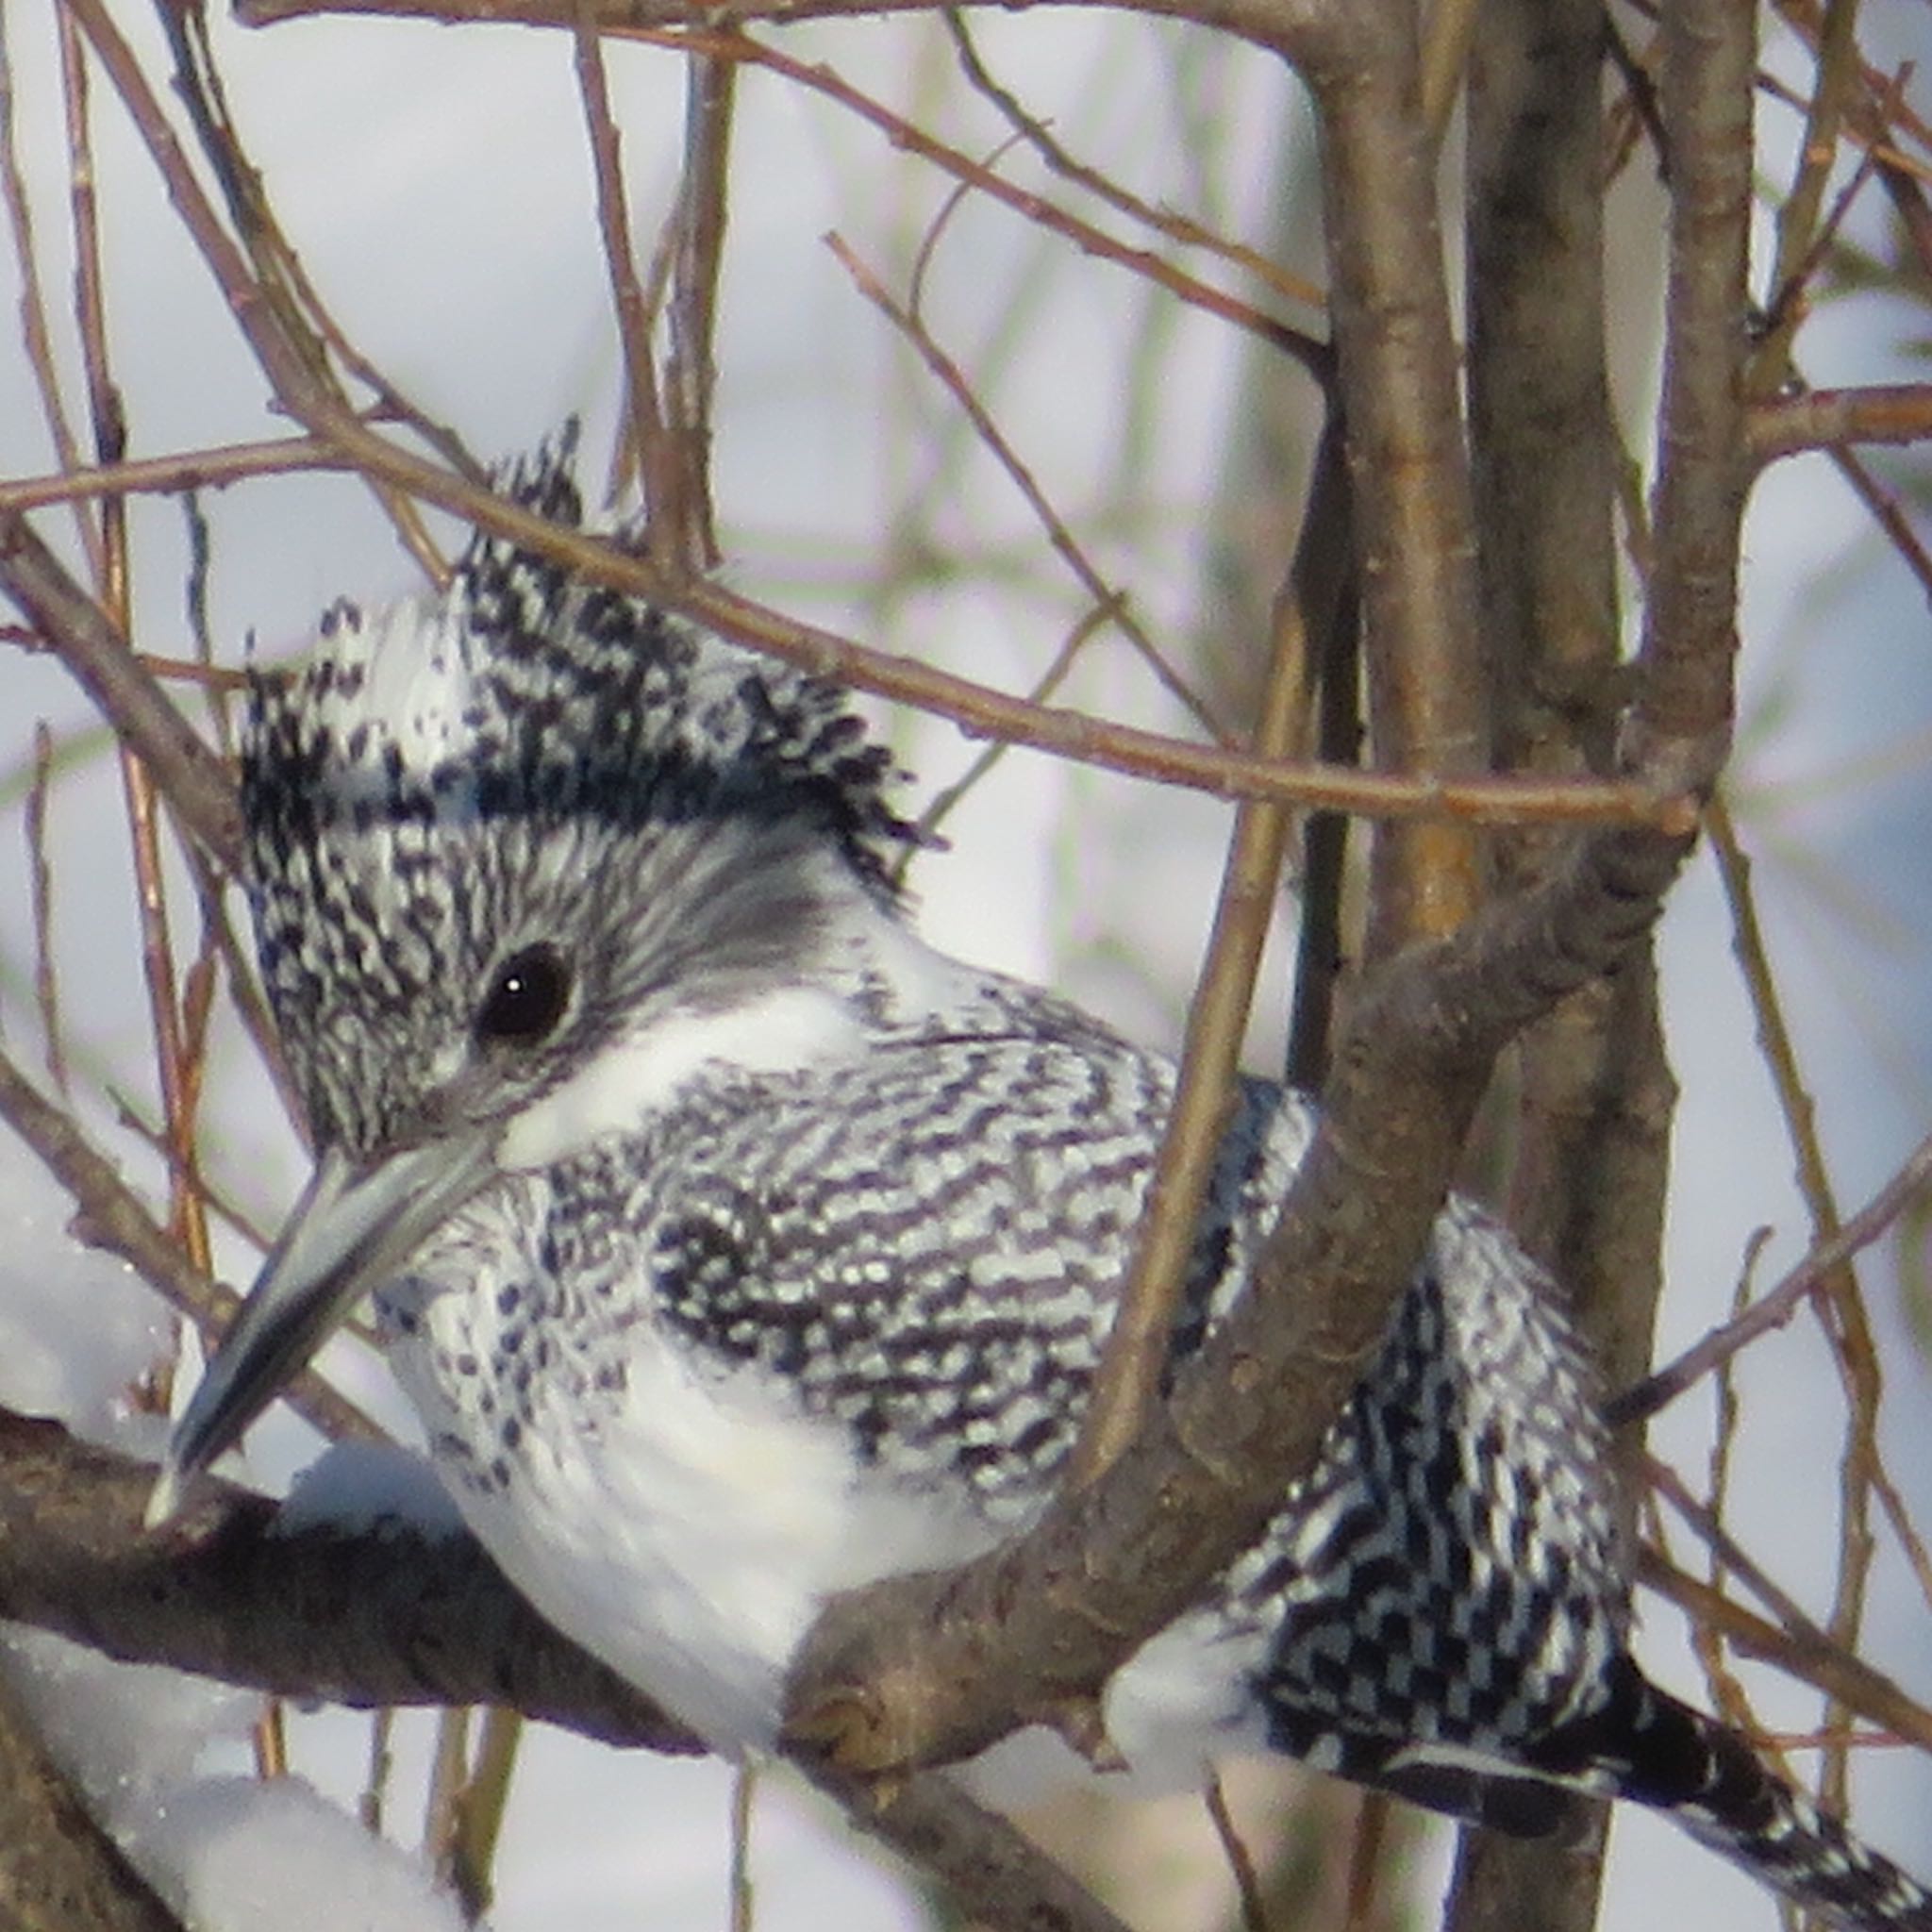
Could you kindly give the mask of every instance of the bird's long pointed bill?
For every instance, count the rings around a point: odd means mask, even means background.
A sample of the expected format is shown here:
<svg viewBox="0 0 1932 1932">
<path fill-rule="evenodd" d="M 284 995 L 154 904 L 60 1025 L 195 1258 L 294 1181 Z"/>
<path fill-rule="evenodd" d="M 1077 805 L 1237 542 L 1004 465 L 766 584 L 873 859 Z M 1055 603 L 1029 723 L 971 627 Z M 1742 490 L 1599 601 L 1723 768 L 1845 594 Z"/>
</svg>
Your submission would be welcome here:
<svg viewBox="0 0 1932 1932">
<path fill-rule="evenodd" d="M 338 1152 L 325 1153 L 172 1435 L 145 1515 L 149 1527 L 163 1523 L 177 1509 L 187 1482 L 220 1457 L 303 1367 L 367 1291 L 379 1285 L 473 1191 L 487 1168 L 487 1147 L 480 1134 L 443 1140 L 396 1153 L 373 1167 L 358 1169 Z"/>
</svg>

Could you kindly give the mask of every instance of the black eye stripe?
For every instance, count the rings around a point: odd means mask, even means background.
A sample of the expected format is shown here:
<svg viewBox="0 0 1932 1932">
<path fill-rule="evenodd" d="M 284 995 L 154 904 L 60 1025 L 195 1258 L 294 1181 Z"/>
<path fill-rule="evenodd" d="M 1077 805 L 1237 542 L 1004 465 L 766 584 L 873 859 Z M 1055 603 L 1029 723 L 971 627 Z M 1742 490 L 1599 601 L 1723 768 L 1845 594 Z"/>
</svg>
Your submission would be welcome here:
<svg viewBox="0 0 1932 1932">
<path fill-rule="evenodd" d="M 555 1030 L 568 1008 L 572 987 L 571 970 L 560 952 L 554 945 L 540 943 L 516 952 L 498 966 L 475 1019 L 475 1033 L 480 1043 L 527 1047 L 541 1044 Z"/>
</svg>

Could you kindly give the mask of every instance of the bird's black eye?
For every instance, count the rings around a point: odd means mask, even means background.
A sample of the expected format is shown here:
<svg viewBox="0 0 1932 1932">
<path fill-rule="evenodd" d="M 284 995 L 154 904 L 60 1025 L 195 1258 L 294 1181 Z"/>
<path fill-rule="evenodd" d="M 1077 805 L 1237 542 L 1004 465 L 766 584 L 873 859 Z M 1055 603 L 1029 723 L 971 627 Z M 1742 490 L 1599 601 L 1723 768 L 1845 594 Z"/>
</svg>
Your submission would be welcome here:
<svg viewBox="0 0 1932 1932">
<path fill-rule="evenodd" d="M 515 953 L 497 968 L 475 1020 L 475 1035 L 481 1043 L 523 1047 L 539 1046 L 552 1035 L 565 1013 L 571 994 L 571 972 L 561 954 L 552 945 L 541 942 Z"/>
</svg>

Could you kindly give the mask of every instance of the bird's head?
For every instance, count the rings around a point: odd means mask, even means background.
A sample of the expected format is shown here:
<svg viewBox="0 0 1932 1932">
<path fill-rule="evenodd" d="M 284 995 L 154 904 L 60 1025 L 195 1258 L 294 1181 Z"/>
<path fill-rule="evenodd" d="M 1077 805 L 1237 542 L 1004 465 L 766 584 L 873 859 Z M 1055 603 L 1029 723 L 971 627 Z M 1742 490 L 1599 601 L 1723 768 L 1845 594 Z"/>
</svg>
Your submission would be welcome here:
<svg viewBox="0 0 1932 1932">
<path fill-rule="evenodd" d="M 175 1434 L 152 1515 L 165 1514 L 184 1479 L 226 1448 L 358 1300 L 495 1173 L 556 1157 L 593 1113 L 599 1069 L 628 1044 L 738 1010 L 813 974 L 855 903 L 891 904 L 890 861 L 915 834 L 887 803 L 892 765 L 840 689 L 702 634 L 633 598 L 586 584 L 533 554 L 478 535 L 444 591 L 367 618 L 347 604 L 331 610 L 305 663 L 255 676 L 242 756 L 248 882 L 264 979 L 318 1152 L 317 1172 Z M 558 523 L 580 521 L 567 442 L 509 475 L 512 497 Z"/>
</svg>

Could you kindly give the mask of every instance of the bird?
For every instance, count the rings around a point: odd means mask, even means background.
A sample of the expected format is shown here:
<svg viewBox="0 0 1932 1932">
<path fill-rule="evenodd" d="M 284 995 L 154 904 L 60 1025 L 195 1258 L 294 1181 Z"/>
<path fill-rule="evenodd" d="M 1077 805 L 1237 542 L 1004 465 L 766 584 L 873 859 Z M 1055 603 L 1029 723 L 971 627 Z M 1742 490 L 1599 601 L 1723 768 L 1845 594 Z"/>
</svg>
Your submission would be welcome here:
<svg viewBox="0 0 1932 1932">
<path fill-rule="evenodd" d="M 1174 1065 L 1046 991 L 951 958 L 916 937 L 900 870 L 927 838 L 895 802 L 905 776 L 846 691 L 478 531 L 446 585 L 372 614 L 338 602 L 300 664 L 254 672 L 241 758 L 246 881 L 262 976 L 316 1151 L 314 1173 L 171 1436 L 149 1514 L 158 1524 L 365 1296 L 446 1488 L 500 1568 L 550 1621 L 732 1758 L 770 1751 L 778 1737 L 788 1666 L 830 1595 L 880 1577 L 965 1561 L 1037 1520 L 1071 1451 L 1116 1309 L 1176 1078 Z M 1650 1683 L 1631 1655 L 1630 1572 L 1595 1376 L 1552 1280 L 1485 1210 L 1452 1194 L 1371 1366 L 1263 1535 L 1115 1672 L 1100 1706 L 1113 1755 L 1134 1767 L 1272 1750 L 1442 1813 L 1529 1837 L 1557 1829 L 1575 1790 L 1650 1806 L 1789 1900 L 1844 1928 L 1932 1932 L 1932 1894 L 1762 1762 L 1745 1737 Z M 1315 1102 L 1277 1083 L 1243 1078 L 1195 1233 L 1169 1361 L 1181 1366 L 1238 1302 L 1316 1126 Z M 498 475 L 516 504 L 564 527 L 584 523 L 568 431 Z"/>
</svg>

